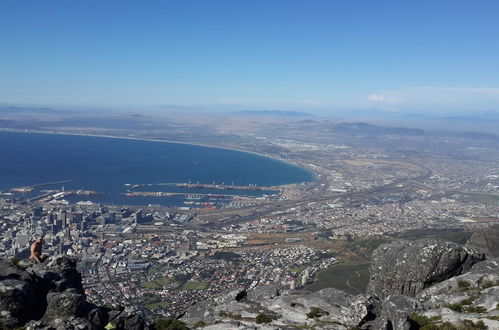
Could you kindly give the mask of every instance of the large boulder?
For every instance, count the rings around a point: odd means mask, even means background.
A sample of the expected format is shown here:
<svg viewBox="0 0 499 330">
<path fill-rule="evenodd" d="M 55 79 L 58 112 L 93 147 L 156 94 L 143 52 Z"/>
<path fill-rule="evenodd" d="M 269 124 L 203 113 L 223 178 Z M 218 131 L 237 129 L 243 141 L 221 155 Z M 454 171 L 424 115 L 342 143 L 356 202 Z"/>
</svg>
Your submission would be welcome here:
<svg viewBox="0 0 499 330">
<path fill-rule="evenodd" d="M 466 299 L 472 299 L 474 305 L 479 305 L 488 310 L 494 310 L 499 300 L 499 257 L 475 264 L 470 271 L 464 274 L 446 280 L 424 290 L 415 297 L 424 304 L 426 308 L 435 308 L 446 305 L 458 303 Z"/>
<path fill-rule="evenodd" d="M 110 310 L 98 307 L 86 301 L 80 274 L 76 269 L 76 261 L 66 256 L 56 256 L 47 258 L 43 263 L 37 264 L 27 261 L 21 262 L 19 267 L 11 262 L 0 260 L 0 329 L 22 327 L 29 329 L 87 329 L 91 330 L 104 329 L 109 322 L 117 329 L 132 330 L 142 330 L 146 328 L 146 323 L 139 312 L 130 309 Z"/>
<path fill-rule="evenodd" d="M 370 277 L 367 292 L 376 295 L 382 299 L 393 294 L 399 294 L 413 297 L 426 288 L 450 278 L 468 272 L 474 264 L 485 259 L 484 254 L 475 250 L 461 246 L 457 244 L 434 239 L 425 239 L 416 241 L 399 241 L 383 245 L 374 251 L 370 272 Z"/>
<path fill-rule="evenodd" d="M 62 292 L 68 289 L 73 289 L 80 294 L 84 294 L 81 275 L 76 268 L 76 260 L 62 255 L 52 257 L 48 258 L 44 263 L 34 263 L 31 267 L 27 268 L 27 272 L 45 280 L 44 283 L 49 285 L 46 290 L 49 291 Z"/>
<path fill-rule="evenodd" d="M 134 308 L 126 308 L 121 310 L 116 311 L 116 310 L 109 312 L 109 323 L 117 329 L 134 330 L 143 330 L 146 328 L 146 324 L 142 316 L 139 311 Z"/>
<path fill-rule="evenodd" d="M 44 300 L 44 291 L 39 289 L 37 279 L 14 264 L 0 259 L 0 328 L 3 326 L 7 328 L 20 326 L 32 319 L 40 318 L 43 314 L 46 304 Z"/>
<path fill-rule="evenodd" d="M 384 328 L 389 329 L 404 329 L 408 330 L 413 328 L 408 317 L 414 313 L 420 313 L 423 309 L 423 305 L 414 299 L 401 295 L 392 295 L 383 300 L 382 309 L 379 317 L 382 321 Z"/>
<path fill-rule="evenodd" d="M 88 312 L 88 308 L 86 300 L 84 295 L 77 293 L 72 290 L 68 290 L 62 293 L 56 292 L 52 292 L 47 295 L 47 308 L 44 314 L 44 319 L 49 320 L 53 320 L 57 318 L 74 316 L 77 317 L 84 317 Z"/>
</svg>

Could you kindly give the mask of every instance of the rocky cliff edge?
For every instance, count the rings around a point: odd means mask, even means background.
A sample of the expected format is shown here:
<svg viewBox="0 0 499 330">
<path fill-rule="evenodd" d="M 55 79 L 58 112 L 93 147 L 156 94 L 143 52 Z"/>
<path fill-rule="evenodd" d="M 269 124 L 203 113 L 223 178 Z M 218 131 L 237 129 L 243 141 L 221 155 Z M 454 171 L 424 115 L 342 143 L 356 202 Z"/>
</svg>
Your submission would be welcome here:
<svg viewBox="0 0 499 330">
<path fill-rule="evenodd" d="M 381 246 L 374 252 L 367 293 L 355 296 L 332 288 L 311 292 L 300 290 L 291 290 L 270 286 L 258 287 L 248 292 L 244 290 L 231 292 L 212 300 L 194 304 L 181 319 L 192 327 L 208 329 L 294 329 L 299 328 L 324 329 L 499 329 L 499 258 L 487 260 L 482 252 L 445 241 L 425 239 L 417 241 L 399 241 Z"/>
<path fill-rule="evenodd" d="M 324 329 L 499 329 L 499 258 L 485 260 L 485 255 L 481 252 L 452 243 L 436 240 L 421 240 L 417 241 L 400 241 L 381 246 L 374 252 L 367 294 L 353 295 L 331 288 L 313 292 L 302 290 L 290 290 L 273 286 L 264 286 L 249 290 L 239 290 L 228 292 L 213 299 L 193 304 L 180 319 L 192 327 L 210 329 L 292 329 L 301 328 Z M 21 263 L 17 265 L 0 259 L 0 329 L 10 329 L 22 327 L 26 329 L 121 329 L 140 330 L 148 328 L 140 314 L 134 309 L 111 309 L 100 307 L 86 301 L 75 260 L 62 256 L 49 257 L 43 264 Z"/>
</svg>

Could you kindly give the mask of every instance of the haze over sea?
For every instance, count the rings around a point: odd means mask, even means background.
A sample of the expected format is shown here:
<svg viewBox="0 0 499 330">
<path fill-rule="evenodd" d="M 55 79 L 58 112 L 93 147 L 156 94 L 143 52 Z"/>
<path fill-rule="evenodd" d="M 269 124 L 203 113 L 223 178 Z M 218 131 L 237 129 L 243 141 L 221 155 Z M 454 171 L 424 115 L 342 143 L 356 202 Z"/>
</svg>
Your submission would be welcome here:
<svg viewBox="0 0 499 330">
<path fill-rule="evenodd" d="M 303 169 L 289 163 L 247 152 L 185 144 L 85 136 L 27 133 L 0 132 L 0 190 L 52 182 L 72 180 L 62 184 L 41 186 L 36 189 L 61 189 L 61 185 L 67 190 L 83 189 L 101 192 L 106 194 L 91 196 L 72 196 L 66 199 L 71 201 L 88 200 L 104 203 L 135 205 L 160 204 L 168 206 L 179 205 L 184 201 L 184 197 L 127 197 L 123 195 L 127 190 L 126 184 L 146 184 L 192 182 L 225 184 L 271 186 L 315 180 L 313 174 Z M 221 193 L 221 191 L 197 190 L 174 187 L 144 187 L 143 191 L 183 191 L 191 193 Z M 261 194 L 262 192 L 244 191 L 244 194 Z"/>
</svg>

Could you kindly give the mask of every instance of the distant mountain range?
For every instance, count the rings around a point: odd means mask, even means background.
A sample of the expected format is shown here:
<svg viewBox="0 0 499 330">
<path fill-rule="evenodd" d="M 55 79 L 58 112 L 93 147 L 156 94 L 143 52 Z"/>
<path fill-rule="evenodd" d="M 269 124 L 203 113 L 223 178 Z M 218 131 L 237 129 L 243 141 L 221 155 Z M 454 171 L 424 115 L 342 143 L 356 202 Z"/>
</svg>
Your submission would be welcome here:
<svg viewBox="0 0 499 330">
<path fill-rule="evenodd" d="M 393 119 L 416 120 L 456 121 L 499 121 L 499 111 L 474 111 L 462 112 L 454 114 L 430 113 L 421 113 L 401 112 L 389 111 L 377 109 L 351 109 L 347 110 L 342 110 L 329 112 L 327 116 L 329 117 L 341 119 L 374 119 L 378 120 L 383 119 Z"/>
<path fill-rule="evenodd" d="M 375 136 L 380 135 L 395 135 L 416 136 L 420 136 L 425 135 L 425 131 L 421 129 L 412 128 L 396 127 L 392 127 L 372 125 L 367 123 L 357 122 L 359 123 L 342 123 L 336 124 L 331 128 L 334 132 L 346 134 L 359 134 Z"/>
<path fill-rule="evenodd" d="M 58 109 L 42 107 L 32 107 L 10 106 L 0 106 L 0 114 L 33 114 L 37 113 L 52 114 L 62 114 L 67 113 L 67 111 Z"/>
<path fill-rule="evenodd" d="M 230 114 L 240 115 L 261 116 L 267 116 L 288 117 L 314 117 L 314 115 L 308 113 L 292 111 L 269 110 L 242 110 L 244 111 L 239 111 L 233 112 Z"/>
</svg>

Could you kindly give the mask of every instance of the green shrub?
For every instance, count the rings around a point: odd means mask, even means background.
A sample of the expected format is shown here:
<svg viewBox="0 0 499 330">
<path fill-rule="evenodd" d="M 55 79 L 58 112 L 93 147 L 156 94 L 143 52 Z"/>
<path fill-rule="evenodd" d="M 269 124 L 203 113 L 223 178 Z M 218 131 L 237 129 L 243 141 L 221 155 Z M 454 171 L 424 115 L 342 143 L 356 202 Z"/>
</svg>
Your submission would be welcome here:
<svg viewBox="0 0 499 330">
<path fill-rule="evenodd" d="M 220 311 L 219 314 L 219 316 L 224 317 L 232 317 L 232 313 L 227 311 Z"/>
<path fill-rule="evenodd" d="M 466 307 L 465 310 L 466 313 L 485 313 L 487 311 L 484 307 L 480 306 L 469 306 L 471 307 Z"/>
<path fill-rule="evenodd" d="M 480 320 L 476 322 L 474 322 L 471 320 L 464 319 L 462 322 L 463 324 L 463 330 L 476 330 L 487 329 L 487 327 L 482 320 Z"/>
<path fill-rule="evenodd" d="M 409 322 L 411 325 L 411 329 L 428 330 L 459 330 L 449 322 L 440 323 L 441 317 L 439 316 L 434 317 L 430 318 L 416 313 L 412 313 L 409 317 Z"/>
<path fill-rule="evenodd" d="M 255 319 L 255 322 L 258 324 L 265 324 L 273 322 L 271 316 L 264 314 L 258 314 Z"/>
<path fill-rule="evenodd" d="M 207 326 L 205 325 L 209 325 L 203 321 L 200 321 L 196 322 L 193 326 L 193 328 L 201 328 Z"/>
<path fill-rule="evenodd" d="M 486 312 L 486 308 L 479 306 L 469 306 L 473 301 L 475 299 L 469 298 L 459 302 L 460 303 L 451 304 L 444 306 L 446 307 L 460 313 L 482 313 Z"/>
<path fill-rule="evenodd" d="M 10 262 L 16 266 L 18 266 L 19 262 L 21 261 L 20 259 L 16 257 L 12 257 L 11 259 L 10 257 Z"/>
<path fill-rule="evenodd" d="M 316 318 L 324 316 L 329 314 L 328 312 L 320 308 L 316 307 L 311 307 L 309 312 L 307 313 L 307 317 L 310 318 Z"/>
<path fill-rule="evenodd" d="M 465 305 L 470 305 L 474 302 L 475 298 L 476 297 L 470 297 L 468 298 L 467 298 L 461 301 L 460 304 Z"/>
<path fill-rule="evenodd" d="M 453 304 L 449 304 L 444 307 L 446 307 L 450 309 L 459 313 L 463 313 L 464 311 L 463 307 L 465 306 L 460 303 L 455 303 Z"/>
<path fill-rule="evenodd" d="M 469 289 L 468 288 L 472 285 L 467 281 L 463 280 L 459 280 L 457 283 L 459 288 L 463 290 Z"/>
<path fill-rule="evenodd" d="M 498 284 L 492 281 L 484 281 L 481 285 L 482 288 L 485 289 L 496 286 Z"/>
<path fill-rule="evenodd" d="M 151 326 L 153 330 L 189 330 L 189 329 L 185 323 L 181 321 L 172 319 L 159 319 L 155 321 L 154 321 Z"/>
</svg>

